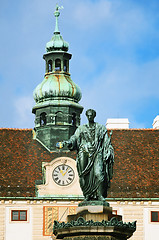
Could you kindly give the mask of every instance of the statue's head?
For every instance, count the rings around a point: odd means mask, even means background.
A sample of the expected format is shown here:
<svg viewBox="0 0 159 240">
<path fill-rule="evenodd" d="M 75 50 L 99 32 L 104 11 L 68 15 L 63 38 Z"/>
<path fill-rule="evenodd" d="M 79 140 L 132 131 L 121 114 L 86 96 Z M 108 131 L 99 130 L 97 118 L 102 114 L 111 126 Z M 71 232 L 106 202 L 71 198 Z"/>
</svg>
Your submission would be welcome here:
<svg viewBox="0 0 159 240">
<path fill-rule="evenodd" d="M 96 111 L 92 109 L 88 109 L 86 112 L 86 115 L 88 119 L 88 121 L 92 121 L 93 123 L 95 116 L 96 118 Z"/>
</svg>

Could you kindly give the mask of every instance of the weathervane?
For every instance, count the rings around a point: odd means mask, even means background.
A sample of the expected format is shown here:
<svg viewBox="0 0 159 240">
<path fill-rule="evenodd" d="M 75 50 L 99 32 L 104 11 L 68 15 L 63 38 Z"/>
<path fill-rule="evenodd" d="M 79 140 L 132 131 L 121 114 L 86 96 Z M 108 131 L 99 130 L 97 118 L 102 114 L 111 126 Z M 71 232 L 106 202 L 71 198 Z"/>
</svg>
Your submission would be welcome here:
<svg viewBox="0 0 159 240">
<path fill-rule="evenodd" d="M 60 33 L 58 27 L 58 18 L 60 15 L 60 14 L 59 10 L 64 8 L 62 7 L 64 6 L 59 7 L 57 3 L 56 5 L 56 9 L 54 13 L 54 15 L 56 18 L 56 22 L 55 29 L 54 33 Z"/>
</svg>

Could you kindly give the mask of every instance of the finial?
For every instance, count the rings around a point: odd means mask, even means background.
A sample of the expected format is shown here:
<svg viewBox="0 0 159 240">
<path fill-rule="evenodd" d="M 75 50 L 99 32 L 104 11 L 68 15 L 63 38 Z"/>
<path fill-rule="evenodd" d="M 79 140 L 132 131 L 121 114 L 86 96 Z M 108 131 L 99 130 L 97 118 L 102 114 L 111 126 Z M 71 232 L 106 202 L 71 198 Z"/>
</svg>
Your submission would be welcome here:
<svg viewBox="0 0 159 240">
<path fill-rule="evenodd" d="M 59 9 L 63 9 L 63 6 L 59 7 L 57 3 L 56 5 L 56 9 L 54 13 L 54 15 L 56 18 L 56 22 L 55 29 L 54 33 L 60 33 L 58 27 L 58 18 L 60 15 Z"/>
</svg>

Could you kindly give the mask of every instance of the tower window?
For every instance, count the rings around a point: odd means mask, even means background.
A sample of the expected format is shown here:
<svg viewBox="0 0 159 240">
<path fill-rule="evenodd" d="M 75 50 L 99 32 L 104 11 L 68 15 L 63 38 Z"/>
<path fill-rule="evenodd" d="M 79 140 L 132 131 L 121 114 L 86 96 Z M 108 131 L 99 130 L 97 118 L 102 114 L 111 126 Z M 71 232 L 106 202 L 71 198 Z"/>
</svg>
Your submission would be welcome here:
<svg viewBox="0 0 159 240">
<path fill-rule="evenodd" d="M 40 125 L 42 126 L 46 125 L 46 113 L 44 112 L 40 114 Z"/>
<path fill-rule="evenodd" d="M 76 126 L 76 114 L 74 112 L 72 115 L 72 126 Z"/>
<path fill-rule="evenodd" d="M 48 72 L 52 72 L 52 60 L 49 60 L 48 63 Z"/>
<path fill-rule="evenodd" d="M 67 72 L 68 71 L 67 66 L 67 60 L 64 60 L 64 71 Z"/>
<path fill-rule="evenodd" d="M 60 59 L 56 59 L 55 62 L 55 71 L 61 71 L 61 60 Z"/>
</svg>

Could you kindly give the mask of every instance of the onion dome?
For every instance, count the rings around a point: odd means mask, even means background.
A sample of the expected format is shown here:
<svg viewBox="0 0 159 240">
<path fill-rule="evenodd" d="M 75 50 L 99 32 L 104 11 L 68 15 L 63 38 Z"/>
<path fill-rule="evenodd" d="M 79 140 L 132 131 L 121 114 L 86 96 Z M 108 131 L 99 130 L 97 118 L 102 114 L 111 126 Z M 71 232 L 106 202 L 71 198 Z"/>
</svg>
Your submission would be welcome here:
<svg viewBox="0 0 159 240">
<path fill-rule="evenodd" d="M 81 91 L 77 84 L 75 84 L 72 80 L 69 75 L 63 74 L 46 74 L 44 79 L 35 89 L 33 95 L 35 100 L 37 104 L 45 101 L 56 100 L 69 100 L 75 102 L 79 102 L 82 96 Z"/>
<path fill-rule="evenodd" d="M 57 51 L 61 50 L 64 51 L 68 51 L 69 45 L 66 41 L 65 42 L 60 34 L 58 34 L 54 33 L 54 35 L 51 40 L 52 41 L 49 41 L 46 45 L 46 51 L 49 52 L 54 51 L 58 50 Z"/>
<path fill-rule="evenodd" d="M 63 39 L 61 35 L 60 36 L 60 32 L 58 26 L 58 18 L 60 14 L 59 9 L 63 8 L 61 6 L 61 8 L 57 5 L 56 4 L 56 9 L 54 13 L 55 17 L 56 17 L 56 21 L 54 34 L 52 38 L 46 45 L 46 50 L 47 52 L 56 51 L 62 50 L 63 51 L 68 51 L 69 47 L 69 44 L 65 41 Z"/>
</svg>

